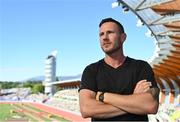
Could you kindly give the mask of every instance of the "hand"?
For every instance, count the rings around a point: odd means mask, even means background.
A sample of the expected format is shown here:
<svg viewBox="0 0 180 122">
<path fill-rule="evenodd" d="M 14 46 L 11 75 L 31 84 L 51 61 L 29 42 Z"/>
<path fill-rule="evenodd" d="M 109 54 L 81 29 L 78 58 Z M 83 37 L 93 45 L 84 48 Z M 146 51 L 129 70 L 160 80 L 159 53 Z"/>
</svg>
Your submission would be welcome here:
<svg viewBox="0 0 180 122">
<path fill-rule="evenodd" d="M 99 95 L 103 92 L 98 91 L 96 95 L 96 100 L 99 101 Z"/>
<path fill-rule="evenodd" d="M 148 91 L 149 89 L 150 91 L 151 84 L 152 86 L 151 82 L 149 82 L 145 79 L 140 81 L 136 84 L 133 94 L 134 93 L 135 94 L 140 93 L 144 93 Z"/>
</svg>

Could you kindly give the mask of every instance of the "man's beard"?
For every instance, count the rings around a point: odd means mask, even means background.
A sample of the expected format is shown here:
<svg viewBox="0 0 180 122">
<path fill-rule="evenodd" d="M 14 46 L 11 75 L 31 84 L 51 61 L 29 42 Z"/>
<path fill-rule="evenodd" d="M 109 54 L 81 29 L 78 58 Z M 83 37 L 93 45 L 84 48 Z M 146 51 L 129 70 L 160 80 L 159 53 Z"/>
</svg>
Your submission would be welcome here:
<svg viewBox="0 0 180 122">
<path fill-rule="evenodd" d="M 121 44 L 117 43 L 115 43 L 115 45 L 111 50 L 107 50 L 107 51 L 102 48 L 104 47 L 101 47 L 105 54 L 110 55 L 118 51 L 118 49 L 119 51 L 121 47 L 122 48 Z"/>
</svg>

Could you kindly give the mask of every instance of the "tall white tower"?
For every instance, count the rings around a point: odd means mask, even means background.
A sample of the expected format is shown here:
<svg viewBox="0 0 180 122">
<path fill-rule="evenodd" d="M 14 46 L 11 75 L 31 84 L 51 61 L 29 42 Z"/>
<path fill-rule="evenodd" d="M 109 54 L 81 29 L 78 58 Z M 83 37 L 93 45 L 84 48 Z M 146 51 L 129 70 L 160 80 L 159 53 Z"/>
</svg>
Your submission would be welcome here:
<svg viewBox="0 0 180 122">
<path fill-rule="evenodd" d="M 50 83 L 56 81 L 56 61 L 57 51 L 53 51 L 52 54 L 47 57 L 45 61 L 45 79 L 44 83 L 45 87 L 45 94 L 52 95 L 54 94 L 54 90 L 53 85 L 49 84 L 46 83 Z"/>
</svg>

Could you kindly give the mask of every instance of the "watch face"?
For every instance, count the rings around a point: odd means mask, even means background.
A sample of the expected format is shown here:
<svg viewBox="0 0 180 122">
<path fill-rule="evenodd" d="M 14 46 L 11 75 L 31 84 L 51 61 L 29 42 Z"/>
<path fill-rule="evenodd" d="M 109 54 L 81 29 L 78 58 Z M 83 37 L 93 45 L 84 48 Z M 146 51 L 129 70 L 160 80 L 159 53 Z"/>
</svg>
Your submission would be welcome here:
<svg viewBox="0 0 180 122">
<path fill-rule="evenodd" d="M 104 93 L 101 93 L 99 96 L 99 101 L 103 102 L 104 98 Z"/>
</svg>

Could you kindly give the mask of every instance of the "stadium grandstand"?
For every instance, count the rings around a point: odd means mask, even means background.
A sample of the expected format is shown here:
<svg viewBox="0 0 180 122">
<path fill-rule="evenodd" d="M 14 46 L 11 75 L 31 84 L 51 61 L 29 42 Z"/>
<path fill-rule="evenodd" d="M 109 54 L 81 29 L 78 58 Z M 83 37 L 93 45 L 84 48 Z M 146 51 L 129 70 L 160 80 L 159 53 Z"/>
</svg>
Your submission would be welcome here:
<svg viewBox="0 0 180 122">
<path fill-rule="evenodd" d="M 112 4 L 112 8 L 117 7 L 121 7 L 123 12 L 126 14 L 130 11 L 134 13 L 134 16 L 137 16 L 138 20 L 137 22 L 137 26 L 146 26 L 148 30 L 150 36 L 155 39 L 156 47 L 154 51 L 154 55 L 150 58 L 149 62 L 153 69 L 158 86 L 160 89 L 159 109 L 156 115 L 148 115 L 150 122 L 180 122 L 180 0 L 118 0 Z M 1 90 L 0 99 L 0 103 L 7 101 L 30 102 L 34 105 L 38 104 L 37 108 L 43 107 L 47 109 L 45 110 L 52 113 L 56 113 L 59 110 L 58 114 L 71 121 L 84 121 L 80 115 L 79 104 L 78 89 L 80 85 L 81 75 L 73 76 L 69 78 L 58 80 L 56 76 L 56 65 L 57 51 L 53 51 L 45 60 L 45 80 L 42 82 L 45 87 L 45 94 L 40 93 L 38 94 L 31 94 L 31 90 L 28 88 L 18 88 L 5 90 Z M 58 87 L 62 89 L 58 91 L 54 90 Z M 67 111 L 69 115 L 64 115 Z M 76 118 L 75 120 L 74 115 Z"/>
</svg>

